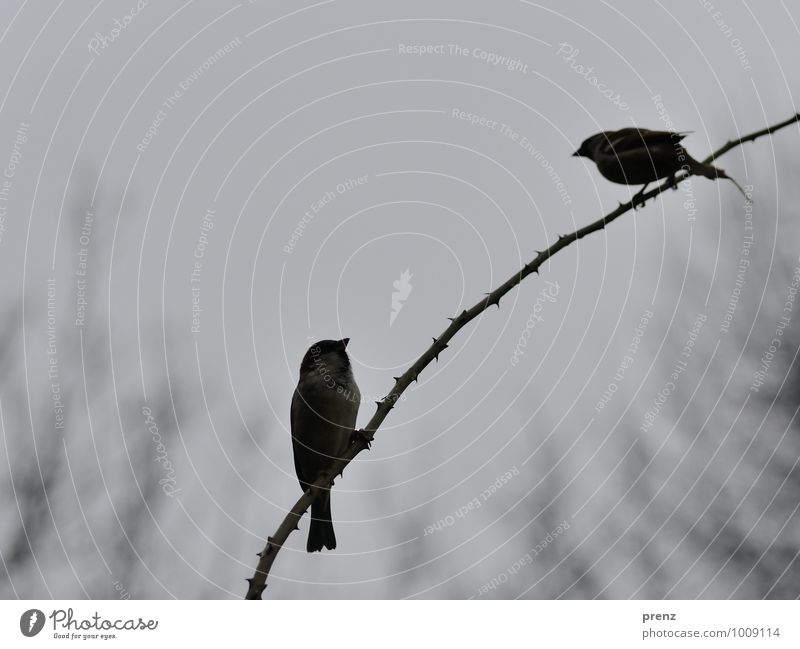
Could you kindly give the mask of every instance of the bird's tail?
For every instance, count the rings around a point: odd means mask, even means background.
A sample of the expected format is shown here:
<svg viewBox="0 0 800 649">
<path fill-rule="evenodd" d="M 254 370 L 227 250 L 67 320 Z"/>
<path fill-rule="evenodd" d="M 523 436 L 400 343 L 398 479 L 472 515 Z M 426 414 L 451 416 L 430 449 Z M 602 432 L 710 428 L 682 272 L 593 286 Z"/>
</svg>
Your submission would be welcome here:
<svg viewBox="0 0 800 649">
<path fill-rule="evenodd" d="M 330 497 L 330 491 L 326 490 L 318 495 L 311 505 L 311 519 L 307 543 L 307 552 L 321 551 L 323 547 L 332 550 L 336 548 L 336 540 L 332 523 Z"/>
<path fill-rule="evenodd" d="M 730 180 L 742 194 L 749 203 L 753 201 L 735 179 L 727 175 L 725 171 L 710 164 L 703 163 L 692 159 L 690 164 L 691 168 L 691 173 L 695 175 L 700 175 L 710 179 L 716 179 L 721 178 Z"/>
</svg>

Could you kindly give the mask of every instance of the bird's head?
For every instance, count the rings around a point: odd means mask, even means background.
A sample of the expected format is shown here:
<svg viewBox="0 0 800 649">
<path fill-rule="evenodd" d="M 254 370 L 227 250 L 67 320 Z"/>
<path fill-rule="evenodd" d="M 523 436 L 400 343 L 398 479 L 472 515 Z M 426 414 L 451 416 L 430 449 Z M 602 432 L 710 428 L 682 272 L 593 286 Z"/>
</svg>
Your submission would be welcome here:
<svg viewBox="0 0 800 649">
<path fill-rule="evenodd" d="M 338 375 L 350 369 L 350 361 L 346 349 L 349 342 L 349 337 L 339 340 L 321 340 L 310 346 L 305 355 L 301 364 L 300 373 L 301 378 L 310 374 L 331 375 Z"/>
<path fill-rule="evenodd" d="M 606 133 L 598 133 L 584 140 L 581 145 L 572 155 L 576 157 L 585 157 L 593 159 L 598 147 L 604 144 L 607 140 Z"/>
</svg>

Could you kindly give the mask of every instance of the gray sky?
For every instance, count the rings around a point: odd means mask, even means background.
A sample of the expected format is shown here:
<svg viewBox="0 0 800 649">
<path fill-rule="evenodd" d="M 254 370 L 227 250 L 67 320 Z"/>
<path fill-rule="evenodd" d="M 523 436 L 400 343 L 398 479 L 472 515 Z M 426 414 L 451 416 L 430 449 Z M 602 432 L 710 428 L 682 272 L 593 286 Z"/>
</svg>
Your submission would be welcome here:
<svg viewBox="0 0 800 649">
<path fill-rule="evenodd" d="M 569 155 L 596 131 L 634 125 L 690 131 L 686 148 L 700 159 L 729 139 L 792 116 L 799 85 L 797 11 L 783 4 L 744 3 L 574 2 L 149 2 L 13 3 L 0 38 L 0 163 L 9 173 L 0 239 L 9 352 L 0 397 L 3 413 L 7 528 L 0 549 L 9 557 L 24 525 L 37 530 L 1 583 L 5 597 L 118 597 L 239 597 L 261 545 L 300 494 L 290 457 L 289 404 L 302 354 L 313 340 L 348 336 L 366 424 L 377 400 L 455 314 L 503 281 L 557 236 L 596 219 L 630 196 L 630 188 L 605 181 L 590 162 Z M 797 265 L 797 126 L 728 153 L 719 165 L 755 194 L 749 209 L 731 183 L 695 178 L 564 252 L 464 330 L 393 411 L 374 443 L 338 480 L 332 500 L 339 547 L 334 553 L 305 555 L 306 519 L 276 562 L 266 597 L 795 597 L 799 572 L 788 541 L 798 531 L 796 381 L 797 311 L 783 312 Z M 758 392 L 752 380 L 784 314 L 787 334 Z M 22 484 L 41 485 L 40 469 L 53 483 L 27 501 Z M 749 266 L 740 273 L 745 240 Z"/>
</svg>

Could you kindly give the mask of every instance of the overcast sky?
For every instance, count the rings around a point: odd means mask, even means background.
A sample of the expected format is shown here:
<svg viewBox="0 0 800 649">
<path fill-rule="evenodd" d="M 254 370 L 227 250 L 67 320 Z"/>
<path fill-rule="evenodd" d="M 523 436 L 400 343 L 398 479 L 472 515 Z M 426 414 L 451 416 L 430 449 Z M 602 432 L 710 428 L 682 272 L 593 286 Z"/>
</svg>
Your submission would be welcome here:
<svg viewBox="0 0 800 649">
<path fill-rule="evenodd" d="M 455 314 L 504 281 L 551 241 L 609 212 L 638 189 L 608 183 L 589 160 L 569 156 L 591 133 L 633 125 L 689 131 L 686 148 L 699 159 L 733 138 L 792 116 L 800 87 L 798 10 L 785 4 L 638 1 L 594 2 L 177 2 L 116 1 L 78 3 L 10 2 L 0 29 L 0 167 L 0 255 L 6 340 L 0 400 L 3 422 L 3 597 L 241 597 L 264 540 L 300 495 L 290 451 L 289 405 L 302 355 L 313 340 L 346 337 L 363 400 L 358 423 Z M 797 126 L 730 151 L 718 164 L 754 193 L 749 206 L 730 182 L 695 178 L 566 250 L 460 333 L 388 416 L 373 445 L 338 479 L 332 498 L 338 550 L 306 555 L 307 518 L 276 561 L 265 597 L 582 597 L 796 597 L 800 591 L 795 549 L 798 532 L 797 308 L 786 308 L 798 264 Z"/>
</svg>

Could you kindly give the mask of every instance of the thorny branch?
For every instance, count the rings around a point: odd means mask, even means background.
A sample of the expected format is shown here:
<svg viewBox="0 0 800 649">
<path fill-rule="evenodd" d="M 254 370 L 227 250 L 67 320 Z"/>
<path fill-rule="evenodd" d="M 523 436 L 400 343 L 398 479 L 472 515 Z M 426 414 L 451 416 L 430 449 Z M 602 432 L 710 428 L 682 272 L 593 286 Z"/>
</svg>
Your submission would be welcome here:
<svg viewBox="0 0 800 649">
<path fill-rule="evenodd" d="M 395 384 L 386 396 L 376 403 L 377 410 L 365 428 L 355 434 L 351 445 L 346 453 L 334 463 L 328 476 L 323 476 L 299 499 L 280 525 L 274 536 L 268 537 L 265 549 L 258 553 L 259 559 L 254 576 L 247 579 L 249 586 L 245 599 L 260 599 L 266 585 L 266 580 L 274 560 L 291 533 L 298 528 L 298 523 L 320 490 L 330 489 L 336 476 L 340 475 L 353 458 L 369 447 L 374 435 L 396 402 L 411 383 L 417 381 L 419 374 L 447 348 L 450 340 L 466 325 L 492 305 L 499 305 L 500 300 L 530 274 L 537 273 L 542 264 L 562 249 L 591 233 L 601 230 L 621 215 L 655 197 L 674 185 L 669 181 L 624 203 L 602 218 L 567 235 L 561 235 L 547 248 L 537 253 L 533 260 L 473 306 L 450 319 L 450 324 L 404 374 L 395 378 Z M 733 148 L 779 130 L 800 120 L 799 113 L 786 120 L 769 127 L 730 141 L 707 157 L 703 162 L 710 163 Z"/>
</svg>

